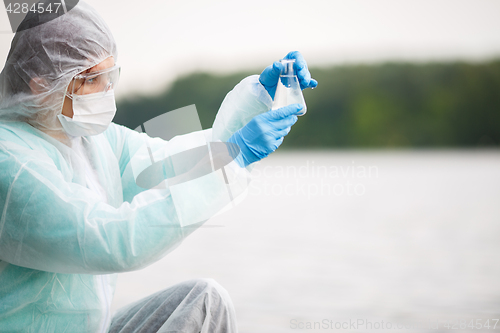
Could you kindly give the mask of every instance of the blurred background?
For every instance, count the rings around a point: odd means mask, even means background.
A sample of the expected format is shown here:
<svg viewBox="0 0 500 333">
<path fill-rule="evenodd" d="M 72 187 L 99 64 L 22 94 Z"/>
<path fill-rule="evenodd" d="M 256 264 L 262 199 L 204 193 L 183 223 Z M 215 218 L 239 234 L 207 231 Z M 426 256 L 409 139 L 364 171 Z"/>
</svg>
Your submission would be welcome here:
<svg viewBox="0 0 500 333">
<path fill-rule="evenodd" d="M 392 330 L 408 330 L 396 325 L 409 325 L 416 332 L 456 329 L 473 332 L 478 329 L 499 330 L 500 304 L 500 147 L 500 2 L 496 0 L 427 0 L 273 1 L 106 1 L 88 0 L 107 21 L 118 44 L 119 59 L 122 68 L 116 122 L 133 128 L 153 117 L 190 104 L 196 104 L 203 128 L 210 128 L 224 95 L 246 76 L 260 73 L 264 68 L 293 50 L 301 50 L 319 87 L 304 93 L 309 113 L 301 117 L 278 151 L 256 165 L 248 197 L 237 208 L 214 218 L 161 261 L 141 271 L 121 274 L 113 305 L 114 309 L 178 282 L 195 277 L 213 277 L 232 294 L 242 332 L 290 332 L 311 327 L 308 331 L 333 331 L 337 323 L 357 322 L 342 331 L 378 331 L 390 322 Z M 5 12 L 0 11 L 0 61 L 4 63 L 12 37 Z"/>
</svg>

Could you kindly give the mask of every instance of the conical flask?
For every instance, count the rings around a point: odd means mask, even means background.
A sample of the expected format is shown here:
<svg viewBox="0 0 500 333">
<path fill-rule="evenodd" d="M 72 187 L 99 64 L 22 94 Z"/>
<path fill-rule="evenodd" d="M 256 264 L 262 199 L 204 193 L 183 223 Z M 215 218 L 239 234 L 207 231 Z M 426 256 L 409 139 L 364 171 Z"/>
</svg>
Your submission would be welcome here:
<svg viewBox="0 0 500 333">
<path fill-rule="evenodd" d="M 280 61 L 283 65 L 278 82 L 274 99 L 272 106 L 272 110 L 278 109 L 292 104 L 298 103 L 303 105 L 305 107 L 296 115 L 300 116 L 306 114 L 307 108 L 294 67 L 295 59 L 284 59 Z"/>
</svg>

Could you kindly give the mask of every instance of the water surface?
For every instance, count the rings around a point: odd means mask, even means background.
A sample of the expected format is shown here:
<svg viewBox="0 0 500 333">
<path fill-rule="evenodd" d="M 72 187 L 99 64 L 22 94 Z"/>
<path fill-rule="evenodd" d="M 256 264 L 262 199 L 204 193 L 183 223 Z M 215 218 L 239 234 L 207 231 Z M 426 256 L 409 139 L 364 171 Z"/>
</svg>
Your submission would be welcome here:
<svg viewBox="0 0 500 333">
<path fill-rule="evenodd" d="M 360 326 L 347 328 L 341 331 L 381 331 L 374 326 L 384 324 L 434 323 L 439 320 L 439 330 L 420 326 L 411 332 L 449 331 L 444 325 L 479 319 L 490 319 L 491 327 L 500 314 L 500 151 L 380 151 L 376 152 L 350 151 L 312 152 L 278 152 L 257 164 L 254 172 L 255 178 L 246 200 L 233 210 L 215 218 L 208 224 L 224 226 L 198 229 L 178 248 L 157 263 L 143 270 L 120 275 L 113 305 L 114 310 L 130 302 L 187 279 L 202 277 L 214 278 L 229 291 L 235 304 L 241 332 L 295 332 L 309 324 L 321 323 L 321 329 L 303 329 L 308 332 L 333 331 L 330 326 L 355 320 Z M 460 331 L 478 332 L 470 327 Z"/>
</svg>

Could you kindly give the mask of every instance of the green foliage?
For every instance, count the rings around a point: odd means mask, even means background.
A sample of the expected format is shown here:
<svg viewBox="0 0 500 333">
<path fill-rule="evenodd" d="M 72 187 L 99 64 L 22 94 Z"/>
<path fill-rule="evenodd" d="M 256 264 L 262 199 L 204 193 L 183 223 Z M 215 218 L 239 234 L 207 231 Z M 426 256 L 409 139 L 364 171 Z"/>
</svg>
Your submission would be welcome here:
<svg viewBox="0 0 500 333">
<path fill-rule="evenodd" d="M 311 69 L 311 73 L 320 82 L 317 89 L 303 91 L 309 112 L 298 121 L 284 141 L 283 147 L 294 148 L 315 148 L 338 147 L 354 148 L 397 147 L 455 147 L 498 146 L 500 142 L 500 61 L 479 64 L 459 63 L 435 64 L 388 64 L 373 66 L 352 66 Z M 196 104 L 203 128 L 211 127 L 219 106 L 227 92 L 249 73 L 241 73 L 228 76 L 216 76 L 205 74 L 194 74 L 177 80 L 169 90 L 159 96 L 140 98 L 120 101 L 115 122 L 134 128 L 143 122 L 167 111 L 192 104 Z"/>
</svg>

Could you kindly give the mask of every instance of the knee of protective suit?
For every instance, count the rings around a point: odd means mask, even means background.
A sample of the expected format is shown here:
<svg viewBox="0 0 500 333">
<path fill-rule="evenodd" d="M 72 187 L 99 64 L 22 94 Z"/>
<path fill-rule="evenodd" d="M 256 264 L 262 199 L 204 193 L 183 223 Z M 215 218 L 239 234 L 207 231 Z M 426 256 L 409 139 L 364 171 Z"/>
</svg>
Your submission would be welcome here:
<svg viewBox="0 0 500 333">
<path fill-rule="evenodd" d="M 213 279 L 207 278 L 201 278 L 183 282 L 159 294 L 165 298 L 164 302 L 167 303 L 176 298 L 177 306 L 163 326 L 164 330 L 160 330 L 157 332 L 177 332 L 228 333 L 237 332 L 236 316 L 232 302 L 227 291 Z"/>
<path fill-rule="evenodd" d="M 221 302 L 229 304 L 232 306 L 232 302 L 230 297 L 229 294 L 226 289 L 213 279 L 211 278 L 200 278 L 194 280 L 198 286 L 202 286 L 206 293 L 210 293 L 210 295 L 211 295 L 219 299 L 220 299 Z"/>
<path fill-rule="evenodd" d="M 236 316 L 233 303 L 226 289 L 224 288 L 213 279 L 209 278 L 200 278 L 193 281 L 195 284 L 192 290 L 202 292 L 205 303 L 207 314 L 210 318 L 209 323 L 205 323 L 204 327 L 207 332 L 237 332 L 236 323 Z M 201 332 L 206 332 L 202 328 Z"/>
</svg>

